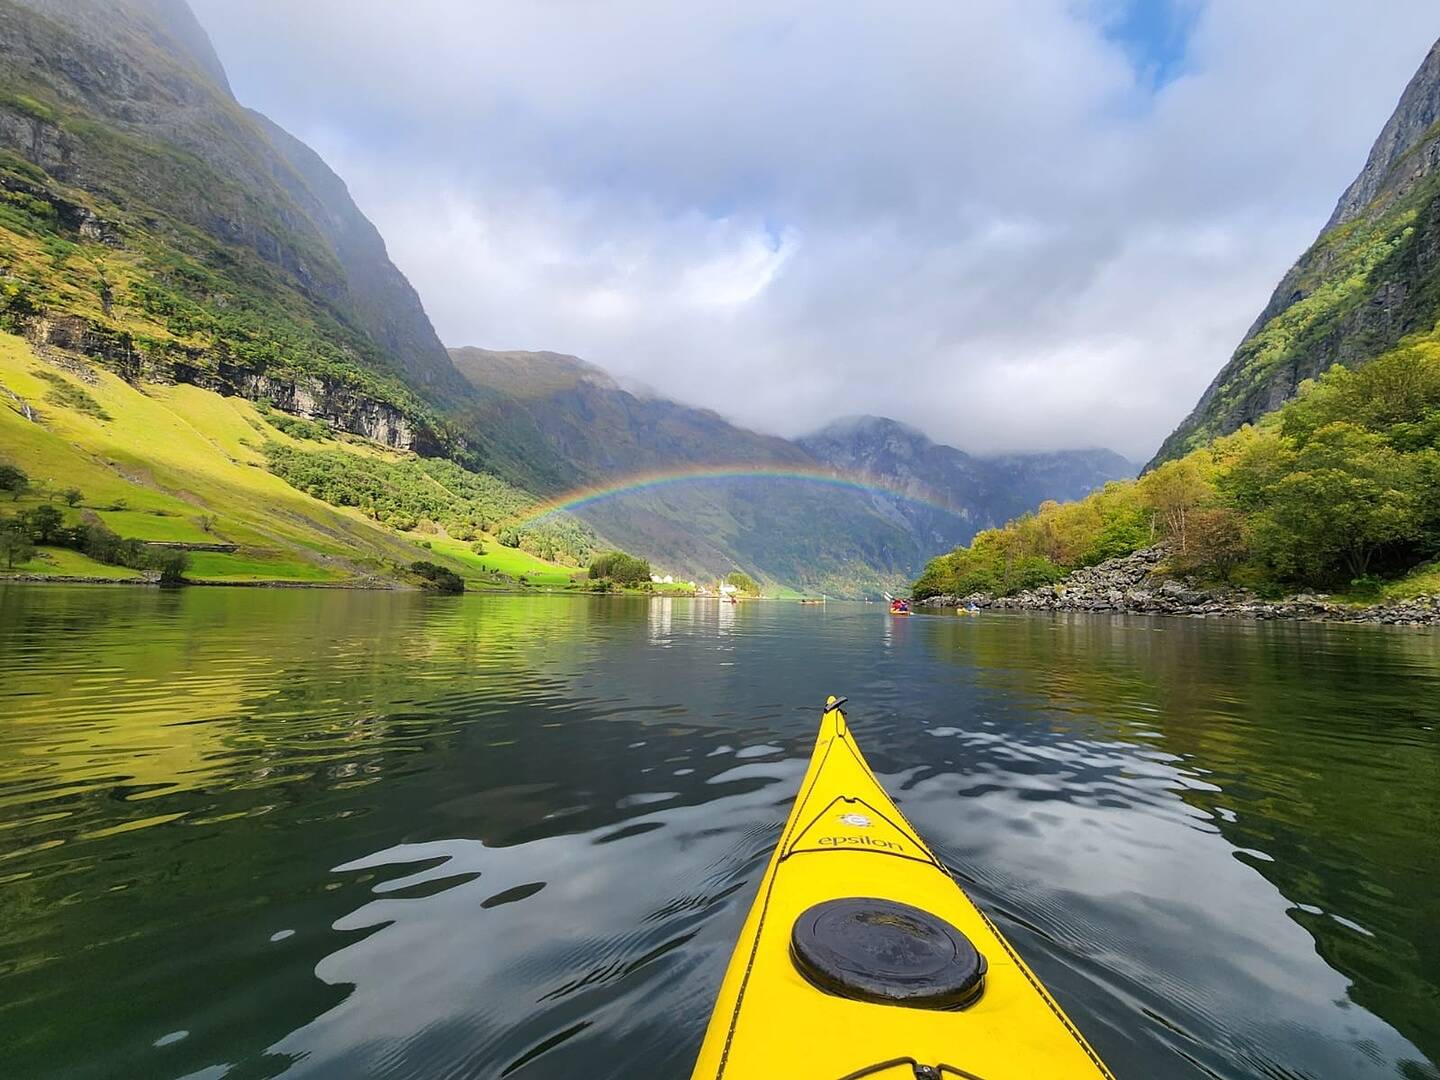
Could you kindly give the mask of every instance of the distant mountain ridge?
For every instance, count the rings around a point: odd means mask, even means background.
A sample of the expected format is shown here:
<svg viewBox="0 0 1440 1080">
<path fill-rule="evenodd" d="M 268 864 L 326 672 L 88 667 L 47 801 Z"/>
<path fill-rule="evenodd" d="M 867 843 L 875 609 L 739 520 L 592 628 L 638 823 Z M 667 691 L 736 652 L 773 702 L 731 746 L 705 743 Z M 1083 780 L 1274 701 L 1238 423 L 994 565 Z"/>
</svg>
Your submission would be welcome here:
<svg viewBox="0 0 1440 1080">
<path fill-rule="evenodd" d="M 1283 278 L 1246 337 L 1189 414 L 1161 446 L 1150 466 L 1178 456 L 1255 420 L 1293 398 L 1301 382 L 1338 364 L 1352 368 L 1398 345 L 1406 336 L 1432 333 L 1440 316 L 1440 79 L 1440 44 L 1438 40 L 1420 65 L 1373 146 L 1361 172 L 1340 197 L 1322 233 Z"/>
<path fill-rule="evenodd" d="M 920 499 L 939 497 L 972 515 L 975 507 L 984 507 L 977 519 L 983 526 L 1001 523 L 1049 499 L 1062 501 L 1081 497 L 1106 481 L 1133 476 L 1138 467 L 1114 451 L 1103 449 L 979 456 L 934 441 L 917 429 L 892 419 L 867 415 L 843 418 L 795 441 L 817 459 L 843 471 L 879 478 L 891 486 L 914 493 Z"/>
<path fill-rule="evenodd" d="M 876 486 L 867 492 L 838 491 L 823 485 L 760 476 L 690 483 L 619 497 L 577 511 L 603 534 L 686 575 L 712 576 L 738 567 L 775 581 L 841 593 L 899 587 L 932 555 L 1049 498 L 1076 498 L 1108 480 L 1134 475 L 1135 466 L 1110 450 L 984 458 L 933 442 L 917 429 L 879 417 L 848 417 L 796 441 L 746 430 L 712 411 L 628 391 L 602 369 L 578 358 L 554 353 L 502 352 L 469 347 L 451 349 L 452 360 L 479 391 L 497 395 L 496 407 L 513 429 L 538 437 L 574 471 L 573 484 L 599 487 L 645 473 L 698 471 L 715 466 L 825 473 L 868 479 Z"/>
</svg>

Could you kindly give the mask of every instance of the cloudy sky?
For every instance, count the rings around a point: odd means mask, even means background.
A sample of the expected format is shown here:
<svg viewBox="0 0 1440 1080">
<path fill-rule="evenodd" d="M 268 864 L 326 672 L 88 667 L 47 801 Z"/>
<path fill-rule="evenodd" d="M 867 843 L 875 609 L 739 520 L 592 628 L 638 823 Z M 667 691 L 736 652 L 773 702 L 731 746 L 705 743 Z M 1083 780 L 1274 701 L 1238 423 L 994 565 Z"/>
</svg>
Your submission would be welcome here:
<svg viewBox="0 0 1440 1080">
<path fill-rule="evenodd" d="M 1255 0 L 733 0 L 713 5 L 654 0 L 191 0 L 227 66 L 236 94 L 317 148 L 346 180 L 420 294 L 446 344 L 569 351 L 673 398 L 712 407 L 753 427 L 793 436 L 843 414 L 893 415 L 967 450 L 990 451 L 1105 445 L 1142 460 L 1185 413 L 1234 348 L 1282 273 L 1322 226 L 1440 27 L 1435 1 Z"/>
</svg>

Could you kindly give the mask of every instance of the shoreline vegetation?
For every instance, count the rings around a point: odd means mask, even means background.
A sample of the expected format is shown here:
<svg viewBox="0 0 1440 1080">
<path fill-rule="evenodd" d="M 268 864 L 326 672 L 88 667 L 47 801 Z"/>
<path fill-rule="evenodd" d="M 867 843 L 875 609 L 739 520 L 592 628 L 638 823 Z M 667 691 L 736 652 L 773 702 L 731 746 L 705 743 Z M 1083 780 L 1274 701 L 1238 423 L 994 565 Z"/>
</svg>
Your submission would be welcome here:
<svg viewBox="0 0 1440 1080">
<path fill-rule="evenodd" d="M 1419 595 L 1374 603 L 1348 602 L 1323 593 L 1300 593 L 1269 600 L 1244 587 L 1207 585 L 1195 579 L 1173 576 L 1170 561 L 1174 554 L 1166 545 L 1159 545 L 1074 571 L 1058 582 L 1000 597 L 979 591 L 965 596 L 939 594 L 917 601 L 920 608 L 941 609 L 953 608 L 1021 612 L 1032 611 L 1156 615 L 1174 617 L 1387 624 L 1413 626 L 1440 626 L 1440 595 Z"/>
<path fill-rule="evenodd" d="M 1338 367 L 1301 385 L 1295 398 L 1261 420 L 1128 481 L 1113 482 L 1076 503 L 1050 502 L 930 562 L 912 589 L 917 601 L 1086 610 L 1165 610 L 1181 595 L 1197 594 L 1181 614 L 1212 607 L 1265 617 L 1351 617 L 1357 610 L 1417 612 L 1432 609 L 1440 592 L 1440 331 L 1417 337 L 1355 370 Z"/>
</svg>

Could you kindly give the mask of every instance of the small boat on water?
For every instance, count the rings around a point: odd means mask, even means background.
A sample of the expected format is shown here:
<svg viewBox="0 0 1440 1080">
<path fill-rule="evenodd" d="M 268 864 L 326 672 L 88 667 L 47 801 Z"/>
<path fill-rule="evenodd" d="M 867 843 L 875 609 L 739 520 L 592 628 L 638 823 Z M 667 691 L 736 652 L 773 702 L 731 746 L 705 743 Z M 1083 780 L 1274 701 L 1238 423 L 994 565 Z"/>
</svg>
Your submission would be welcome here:
<svg viewBox="0 0 1440 1080">
<path fill-rule="evenodd" d="M 900 597 L 893 596 L 885 591 L 883 595 L 890 605 L 889 610 L 890 614 L 896 616 L 907 616 L 911 614 L 910 600 Z"/>
<path fill-rule="evenodd" d="M 973 904 L 891 801 L 861 755 L 836 697 L 826 704 L 810 763 L 725 973 L 692 1080 L 1042 1080 L 1114 1080 L 1111 1073 L 989 918 Z"/>
</svg>

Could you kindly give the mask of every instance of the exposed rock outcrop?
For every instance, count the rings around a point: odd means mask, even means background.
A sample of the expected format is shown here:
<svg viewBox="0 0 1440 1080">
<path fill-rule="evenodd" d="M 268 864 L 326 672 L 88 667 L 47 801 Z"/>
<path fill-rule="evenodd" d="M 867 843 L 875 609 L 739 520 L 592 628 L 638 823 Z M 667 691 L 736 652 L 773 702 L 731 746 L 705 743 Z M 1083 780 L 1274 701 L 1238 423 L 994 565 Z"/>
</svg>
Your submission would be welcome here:
<svg viewBox="0 0 1440 1080">
<path fill-rule="evenodd" d="M 1263 600 L 1247 589 L 1204 587 L 1191 580 L 1171 575 L 1167 569 L 1168 550 L 1161 545 L 1072 572 L 1061 583 L 998 598 L 980 592 L 963 597 L 941 595 L 920 602 L 923 608 L 972 607 L 995 610 L 1124 613 L 1192 617 L 1232 617 L 1262 620 L 1289 619 L 1336 622 L 1362 622 L 1413 625 L 1440 625 L 1440 596 L 1427 596 L 1366 606 L 1339 603 L 1324 595 L 1304 593 L 1277 600 Z"/>
<path fill-rule="evenodd" d="M 310 419 L 323 419 L 335 428 L 398 449 L 435 454 L 443 452 L 437 435 L 392 404 L 377 399 L 351 385 L 313 375 L 260 371 L 213 356 L 176 351 L 155 356 L 138 347 L 128 335 L 105 328 L 82 316 L 40 316 L 29 323 L 25 334 L 39 354 L 61 360 L 78 355 L 100 363 L 132 383 L 150 382 L 192 384 L 224 395 L 269 402 L 282 411 Z M 71 358 L 71 365 L 84 363 Z"/>
</svg>

